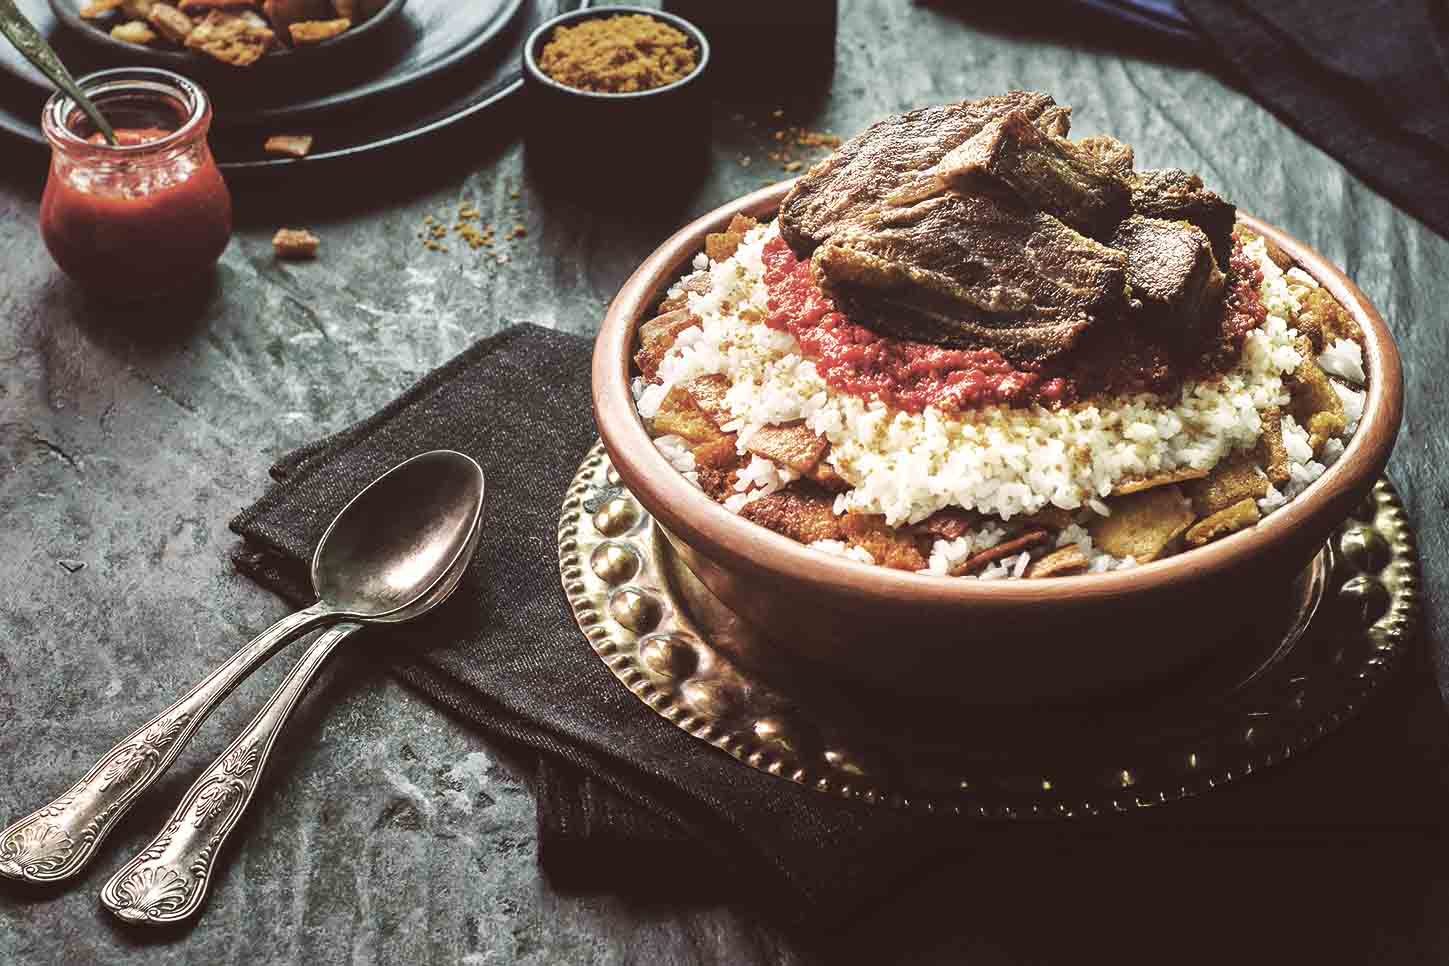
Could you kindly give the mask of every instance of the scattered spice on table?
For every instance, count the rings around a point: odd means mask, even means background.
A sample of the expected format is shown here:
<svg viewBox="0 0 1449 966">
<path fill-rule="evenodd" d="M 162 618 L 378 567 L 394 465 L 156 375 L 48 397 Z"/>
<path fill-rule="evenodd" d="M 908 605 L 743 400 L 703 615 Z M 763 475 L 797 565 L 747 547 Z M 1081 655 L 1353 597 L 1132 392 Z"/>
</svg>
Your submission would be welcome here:
<svg viewBox="0 0 1449 966">
<path fill-rule="evenodd" d="M 586 20 L 573 27 L 559 26 L 540 54 L 539 67 L 550 78 L 569 87 L 596 93 L 629 93 L 658 88 L 682 79 L 694 71 L 697 65 L 697 55 L 684 32 L 645 14 L 631 14 Z"/>
<path fill-rule="evenodd" d="M 482 212 L 474 203 L 465 201 L 460 204 L 451 216 L 446 215 L 441 218 L 431 215 L 425 216 L 418 236 L 426 250 L 444 253 L 450 250 L 446 242 L 450 236 L 456 236 L 473 251 L 480 251 L 501 265 L 510 262 L 509 256 L 497 250 L 498 243 L 527 237 L 528 231 L 518 212 L 508 212 L 508 219 L 516 222 L 511 228 L 497 229 L 491 224 L 481 223 Z M 510 192 L 510 197 L 517 197 L 519 192 L 515 189 Z"/>
<path fill-rule="evenodd" d="M 765 126 L 769 147 L 764 156 L 771 162 L 778 163 L 784 172 L 797 173 L 840 146 L 842 139 L 836 135 L 796 125 L 788 125 L 770 130 L 773 124 L 769 122 L 762 124 L 741 113 L 736 113 L 731 118 L 735 122 L 749 128 Z M 742 167 L 749 167 L 754 161 L 753 154 L 742 154 L 737 157 L 737 163 Z M 768 114 L 771 122 L 783 120 L 785 113 L 784 108 L 775 108 Z"/>
</svg>

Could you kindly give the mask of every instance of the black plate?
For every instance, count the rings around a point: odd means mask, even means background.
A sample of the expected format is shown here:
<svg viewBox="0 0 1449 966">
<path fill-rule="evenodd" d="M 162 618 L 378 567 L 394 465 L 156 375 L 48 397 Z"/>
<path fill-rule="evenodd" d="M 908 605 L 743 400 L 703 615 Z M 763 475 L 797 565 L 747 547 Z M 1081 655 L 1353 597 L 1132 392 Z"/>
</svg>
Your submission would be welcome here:
<svg viewBox="0 0 1449 966">
<path fill-rule="evenodd" d="M 305 129 L 316 136 L 315 152 L 303 160 L 267 156 L 259 149 L 266 134 L 278 132 L 273 128 L 217 123 L 211 139 L 220 167 L 230 174 L 269 173 L 299 165 L 315 166 L 348 159 L 414 141 L 479 114 L 522 89 L 520 54 L 522 42 L 536 26 L 558 14 L 591 5 L 592 0 L 523 0 L 519 15 L 494 37 L 495 43 L 463 60 L 454 71 L 442 72 L 419 83 L 405 97 L 383 98 L 375 103 L 375 109 L 319 119 Z M 0 130 L 44 148 L 38 122 L 45 89 L 31 89 L 12 80 L 0 85 Z M 409 0 L 408 16 L 428 5 L 428 0 Z"/>
<path fill-rule="evenodd" d="M 171 47 L 148 47 L 117 40 L 110 35 L 109 28 L 128 19 L 118 14 L 104 20 L 92 21 L 79 16 L 80 7 L 88 0 L 48 0 L 53 15 L 62 25 L 71 29 L 76 37 L 98 46 L 98 56 L 117 58 L 116 62 L 174 70 L 197 69 L 207 71 L 211 85 L 252 81 L 257 73 L 292 69 L 323 62 L 338 54 L 363 47 L 368 37 L 381 31 L 390 19 L 399 14 L 407 0 L 389 0 L 375 14 L 336 37 L 319 43 L 296 48 L 280 45 L 247 68 L 236 68 L 215 61 L 199 52 Z"/>
<path fill-rule="evenodd" d="M 355 56 L 329 58 L 316 77 L 305 77 L 306 96 L 296 97 L 302 80 L 295 71 L 273 72 L 251 78 L 251 83 L 216 87 L 208 64 L 194 65 L 178 70 L 205 86 L 216 108 L 216 127 L 288 122 L 349 109 L 385 94 L 397 94 L 438 75 L 481 50 L 513 21 L 525 0 L 409 0 L 404 10 L 368 37 Z M 75 75 L 127 64 L 111 50 L 82 40 L 55 20 L 47 0 L 17 0 L 20 8 L 50 40 Z M 15 75 L 40 92 L 50 90 L 44 78 L 8 45 L 0 45 L 0 70 Z"/>
</svg>

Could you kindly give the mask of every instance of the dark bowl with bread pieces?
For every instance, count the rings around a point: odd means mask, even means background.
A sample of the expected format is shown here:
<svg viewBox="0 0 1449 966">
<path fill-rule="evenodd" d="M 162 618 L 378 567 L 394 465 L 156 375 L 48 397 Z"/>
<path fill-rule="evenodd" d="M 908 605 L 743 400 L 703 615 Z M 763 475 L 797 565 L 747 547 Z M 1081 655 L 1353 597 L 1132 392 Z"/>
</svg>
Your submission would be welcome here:
<svg viewBox="0 0 1449 966">
<path fill-rule="evenodd" d="M 1388 327 L 1362 291 L 1324 256 L 1280 229 L 1240 212 L 1237 223 L 1263 237 L 1331 294 L 1361 328 L 1368 392 L 1358 429 L 1339 459 L 1300 494 L 1256 525 L 1195 549 L 1128 569 L 1043 580 L 984 581 L 897 571 L 819 552 L 731 513 L 685 479 L 655 447 L 631 390 L 638 329 L 704 246 L 707 234 L 722 232 L 738 213 L 765 220 L 775 215 L 791 184 L 765 188 L 714 210 L 686 226 L 658 247 L 624 284 L 606 313 L 593 358 L 593 409 L 604 443 L 622 481 L 663 529 L 682 561 L 724 604 L 790 654 L 826 671 L 899 695 L 984 703 L 1022 704 L 1066 700 L 1119 691 L 1190 666 L 1228 644 L 1259 616 L 1282 609 L 1282 599 L 1338 526 L 1369 496 L 1389 457 L 1403 413 L 1401 362 Z"/>
</svg>

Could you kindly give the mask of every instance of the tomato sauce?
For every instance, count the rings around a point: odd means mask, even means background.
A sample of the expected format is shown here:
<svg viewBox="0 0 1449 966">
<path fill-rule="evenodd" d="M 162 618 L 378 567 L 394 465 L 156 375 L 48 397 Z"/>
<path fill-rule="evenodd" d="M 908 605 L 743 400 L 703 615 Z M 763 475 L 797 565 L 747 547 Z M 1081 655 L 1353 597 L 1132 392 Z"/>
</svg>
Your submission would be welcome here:
<svg viewBox="0 0 1449 966">
<path fill-rule="evenodd" d="M 1039 368 L 1017 367 L 995 350 L 950 348 L 880 334 L 848 318 L 820 286 L 809 260 L 800 261 L 782 238 L 767 242 L 763 254 L 769 311 L 764 323 L 794 336 L 827 383 L 836 389 L 916 413 L 931 405 L 948 412 L 963 412 L 989 405 L 1056 407 L 1095 393 L 1171 392 L 1186 378 L 1222 371 L 1236 362 L 1245 335 L 1267 318 L 1258 293 L 1261 275 L 1253 261 L 1235 246 L 1225 310 L 1199 346 L 1187 352 L 1133 325 L 1100 325 L 1089 331 L 1074 351 Z"/>
<path fill-rule="evenodd" d="M 158 148 L 154 157 L 144 152 L 112 158 L 74 152 L 69 157 L 57 148 L 42 202 L 41 223 L 43 237 L 53 257 L 65 272 L 84 285 L 112 298 L 134 298 L 157 294 L 194 281 L 220 257 L 232 233 L 231 197 L 203 138 L 185 146 Z M 172 133 L 162 128 L 145 127 L 116 130 L 119 145 L 134 147 L 156 142 Z M 89 144 L 105 144 L 98 134 L 86 139 Z"/>
</svg>

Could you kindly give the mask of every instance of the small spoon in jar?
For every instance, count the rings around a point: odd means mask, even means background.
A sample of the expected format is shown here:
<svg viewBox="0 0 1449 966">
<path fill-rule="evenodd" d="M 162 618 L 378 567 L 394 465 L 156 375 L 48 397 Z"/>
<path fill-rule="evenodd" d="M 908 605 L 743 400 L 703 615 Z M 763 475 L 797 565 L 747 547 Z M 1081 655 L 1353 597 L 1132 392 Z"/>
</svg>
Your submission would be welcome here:
<svg viewBox="0 0 1449 966">
<path fill-rule="evenodd" d="M 310 573 L 318 602 L 286 617 L 256 637 L 178 701 L 115 746 L 63 795 L 0 832 L 0 876 L 40 884 L 62 882 L 78 873 L 135 800 L 167 769 L 210 711 L 249 674 L 292 640 L 324 625 L 343 624 L 313 644 L 309 655 L 327 638 L 332 645 L 363 624 L 405 622 L 436 606 L 456 585 L 479 537 L 485 478 L 477 463 L 463 454 L 442 450 L 423 454 L 399 464 L 363 489 L 338 513 L 319 542 Z"/>
</svg>

